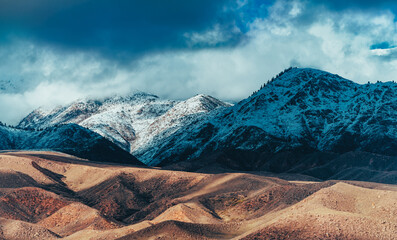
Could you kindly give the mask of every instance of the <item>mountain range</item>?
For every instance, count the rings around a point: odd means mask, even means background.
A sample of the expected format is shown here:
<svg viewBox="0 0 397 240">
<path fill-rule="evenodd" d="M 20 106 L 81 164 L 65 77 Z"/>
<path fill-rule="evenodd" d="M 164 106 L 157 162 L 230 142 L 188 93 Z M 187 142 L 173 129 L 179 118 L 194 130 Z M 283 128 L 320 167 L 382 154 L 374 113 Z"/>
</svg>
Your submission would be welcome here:
<svg viewBox="0 0 397 240">
<path fill-rule="evenodd" d="M 305 68 L 289 68 L 276 76 L 247 98 L 233 105 L 205 95 L 198 95 L 185 101 L 164 100 L 150 94 L 136 93 L 126 97 L 114 97 L 103 99 L 94 99 L 77 101 L 67 106 L 62 106 L 49 110 L 42 108 L 35 110 L 22 120 L 17 127 L 25 130 L 6 130 L 2 126 L 3 135 L 12 135 L 16 133 L 16 137 L 1 138 L 0 149 L 27 148 L 42 149 L 61 149 L 56 146 L 49 145 L 47 141 L 30 141 L 41 144 L 29 144 L 29 141 L 12 140 L 7 139 L 21 139 L 21 132 L 35 132 L 30 136 L 53 136 L 48 134 L 68 126 L 83 132 L 89 131 L 88 135 L 107 143 L 111 148 L 130 153 L 146 165 L 193 171 L 217 171 L 224 169 L 243 171 L 262 171 L 296 173 L 308 175 L 321 179 L 342 179 L 365 180 L 380 182 L 397 183 L 397 84 L 393 82 L 379 82 L 372 84 L 358 84 L 334 74 L 318 70 Z M 71 134 L 63 134 L 55 136 L 60 142 L 69 141 Z"/>
<path fill-rule="evenodd" d="M 168 133 L 168 135 L 185 126 L 191 124 L 202 116 L 218 108 L 227 107 L 231 105 L 209 96 L 205 95 L 198 95 L 184 101 L 163 100 L 154 95 L 139 92 L 126 97 L 120 97 L 118 96 L 101 100 L 94 100 L 90 99 L 77 101 L 67 106 L 46 110 L 42 108 L 36 110 L 31 113 L 20 122 L 17 127 L 25 129 L 40 129 L 73 123 L 79 125 L 97 133 L 110 140 L 121 148 L 134 154 L 141 149 L 153 144 L 154 138 L 158 137 L 158 135 Z"/>
</svg>

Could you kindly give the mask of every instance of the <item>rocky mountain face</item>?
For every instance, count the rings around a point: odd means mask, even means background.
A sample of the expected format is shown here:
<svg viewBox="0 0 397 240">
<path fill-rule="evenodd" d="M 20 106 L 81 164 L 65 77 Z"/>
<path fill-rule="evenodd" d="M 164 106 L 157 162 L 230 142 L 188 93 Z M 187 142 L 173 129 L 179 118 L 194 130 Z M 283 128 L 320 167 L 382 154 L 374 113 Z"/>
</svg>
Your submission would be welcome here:
<svg viewBox="0 0 397 240">
<path fill-rule="evenodd" d="M 165 138 L 155 146 L 145 149 L 145 154 L 136 156 L 146 163 L 165 166 L 177 162 L 186 161 L 197 167 L 216 162 L 221 165 L 236 169 L 253 170 L 263 170 L 279 172 L 302 172 L 331 162 L 348 152 L 372 153 L 366 164 L 361 166 L 369 167 L 370 163 L 383 156 L 390 156 L 382 169 L 397 170 L 395 165 L 397 152 L 397 84 L 393 82 L 360 85 L 336 75 L 318 70 L 293 68 L 280 74 L 261 89 L 248 98 L 231 107 L 222 109 L 200 117 L 196 124 L 186 125 Z M 357 153 L 354 158 L 348 159 L 352 168 L 357 167 L 357 163 L 361 161 L 362 155 Z"/>
<path fill-rule="evenodd" d="M 4 126 L 0 126 L 0 150 L 50 150 L 68 153 L 83 158 L 95 161 L 104 162 L 110 162 L 131 164 L 138 165 L 144 165 L 134 157 L 111 142 L 94 132 L 75 124 L 67 124 L 54 127 L 49 127 L 42 130 L 27 130 L 8 127 Z"/>
<path fill-rule="evenodd" d="M 137 93 L 127 97 L 114 97 L 101 100 L 92 100 L 78 101 L 64 107 L 60 107 L 51 110 L 37 109 L 31 113 L 19 123 L 18 127 L 23 128 L 39 129 L 47 127 L 51 127 L 62 124 L 74 123 L 89 129 L 103 136 L 125 150 L 135 154 L 147 146 L 151 146 L 155 145 L 159 138 L 170 135 L 182 126 L 190 124 L 200 116 L 220 107 L 226 107 L 230 105 L 223 102 L 212 97 L 204 95 L 198 95 L 185 101 L 181 101 L 163 100 L 154 95 L 143 93 Z"/>
</svg>

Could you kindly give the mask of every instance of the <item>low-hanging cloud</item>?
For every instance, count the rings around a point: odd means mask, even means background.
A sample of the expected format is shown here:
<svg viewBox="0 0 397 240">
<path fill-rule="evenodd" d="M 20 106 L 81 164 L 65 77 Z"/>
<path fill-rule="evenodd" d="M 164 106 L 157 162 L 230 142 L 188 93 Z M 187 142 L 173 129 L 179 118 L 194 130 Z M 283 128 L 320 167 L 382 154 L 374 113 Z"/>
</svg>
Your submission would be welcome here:
<svg viewBox="0 0 397 240">
<path fill-rule="evenodd" d="M 50 105 L 64 104 L 83 97 L 102 97 L 117 94 L 124 95 L 137 90 L 150 92 L 165 98 L 182 99 L 201 93 L 209 94 L 225 100 L 237 101 L 246 97 L 278 72 L 290 66 L 317 68 L 335 73 L 360 83 L 394 80 L 397 73 L 397 61 L 394 49 L 373 49 L 373 46 L 395 46 L 397 41 L 395 14 L 387 8 L 374 11 L 367 7 L 357 11 L 347 8 L 342 11 L 335 11 L 333 7 L 324 7 L 309 1 L 289 1 L 279 0 L 271 4 L 261 5 L 262 10 L 255 9 L 255 14 L 245 21 L 244 29 L 237 21 L 226 33 L 216 21 L 201 30 L 191 30 L 182 33 L 188 46 L 177 50 L 151 51 L 133 60 L 120 62 L 95 51 L 75 51 L 24 39 L 17 38 L 0 47 L 0 113 L 0 120 L 14 124 L 32 109 L 42 105 Z M 237 8 L 242 9 L 242 16 L 248 12 L 251 1 L 238 1 Z M 241 35 L 240 41 L 233 45 L 222 44 L 230 38 L 229 31 L 233 35 Z M 8 89 L 1 92 L 2 83 Z M 13 83 L 11 87 L 6 83 Z"/>
</svg>

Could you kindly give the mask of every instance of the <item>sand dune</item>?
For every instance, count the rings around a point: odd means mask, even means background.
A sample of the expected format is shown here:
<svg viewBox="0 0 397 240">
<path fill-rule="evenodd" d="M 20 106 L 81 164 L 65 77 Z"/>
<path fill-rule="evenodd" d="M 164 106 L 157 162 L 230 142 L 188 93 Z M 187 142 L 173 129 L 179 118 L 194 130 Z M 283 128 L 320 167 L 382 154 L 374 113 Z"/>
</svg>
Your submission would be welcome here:
<svg viewBox="0 0 397 240">
<path fill-rule="evenodd" d="M 60 209 L 50 216 L 38 222 L 38 225 L 42 226 L 52 231 L 57 233 L 62 236 L 67 236 L 79 231 L 86 229 L 95 230 L 103 230 L 119 228 L 123 226 L 123 225 L 112 222 L 102 217 L 98 210 L 89 207 L 83 204 L 79 203 L 72 203 Z"/>
<path fill-rule="evenodd" d="M 157 239 L 395 239 L 397 235 L 397 186 L 384 184 L 352 181 L 302 181 L 305 176 L 289 175 L 286 181 L 274 174 L 260 173 L 228 173 L 210 174 L 173 171 L 151 168 L 89 162 L 65 154 L 50 152 L 6 152 L 0 154 L 0 239 Z"/>
<path fill-rule="evenodd" d="M 47 229 L 37 225 L 21 221 L 8 219 L 0 218 L 0 239 L 19 240 L 23 239 L 27 240 L 34 239 L 42 239 L 44 240 L 57 239 L 61 237 L 53 232 L 52 232 Z"/>
<path fill-rule="evenodd" d="M 264 226 L 260 226 L 258 230 L 242 239 L 283 239 L 287 238 L 292 239 L 395 239 L 397 235 L 397 202 L 397 191 L 387 191 L 363 188 L 344 183 L 338 183 L 330 187 L 322 189 L 295 205 L 281 211 L 273 220 L 266 222 Z"/>
</svg>

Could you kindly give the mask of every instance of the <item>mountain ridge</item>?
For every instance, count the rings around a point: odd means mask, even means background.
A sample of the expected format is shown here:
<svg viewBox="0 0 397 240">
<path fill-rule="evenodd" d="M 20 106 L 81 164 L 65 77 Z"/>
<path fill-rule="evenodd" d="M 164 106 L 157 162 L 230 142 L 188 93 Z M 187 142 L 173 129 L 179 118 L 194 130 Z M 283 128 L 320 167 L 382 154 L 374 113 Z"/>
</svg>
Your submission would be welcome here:
<svg viewBox="0 0 397 240">
<path fill-rule="evenodd" d="M 152 94 L 138 92 L 130 96 L 122 97 L 118 96 L 110 97 L 100 100 L 89 99 L 77 101 L 69 105 L 46 111 L 39 109 L 33 111 L 18 124 L 18 127 L 35 129 L 54 126 L 61 124 L 73 123 L 78 124 L 95 132 L 106 138 L 125 150 L 133 154 L 135 149 L 139 148 L 144 143 L 149 141 L 156 135 L 169 128 L 175 129 L 185 121 L 190 121 L 196 116 L 205 112 L 209 112 L 219 107 L 228 107 L 230 105 L 208 95 L 200 94 L 184 101 L 164 100 Z"/>
<path fill-rule="evenodd" d="M 371 115 L 371 111 L 375 108 L 374 114 L 381 110 L 385 111 L 385 125 L 396 121 L 389 116 L 396 107 L 392 100 L 397 99 L 396 94 L 393 90 L 397 90 L 397 84 L 386 84 L 360 85 L 339 77 L 344 84 L 336 85 L 335 90 L 330 89 L 328 85 L 325 92 L 318 91 L 323 98 L 310 96 L 314 91 L 310 88 L 302 88 L 300 84 L 298 89 L 284 88 L 280 85 L 287 76 L 293 74 L 293 80 L 299 80 L 302 74 L 307 75 L 307 69 L 291 69 L 250 97 L 240 102 L 231 108 L 227 109 L 204 124 L 216 126 L 231 126 L 221 128 L 221 135 L 226 135 L 230 132 L 237 130 L 240 126 L 248 126 L 252 128 L 266 128 L 265 134 L 282 139 L 286 141 L 295 140 L 292 144 L 301 145 L 305 143 L 297 141 L 298 137 L 302 141 L 309 139 L 308 147 L 316 148 L 323 151 L 335 150 L 338 146 L 327 147 L 327 144 L 337 144 L 332 137 L 340 137 L 341 132 L 340 128 L 355 131 L 359 130 L 368 133 L 372 131 L 365 129 L 356 129 L 360 127 L 374 127 L 378 134 L 383 135 L 381 130 L 371 122 L 363 122 L 366 126 L 358 126 L 360 119 L 380 117 Z M 317 77 L 336 77 L 334 75 L 316 70 Z M 359 100 L 363 104 L 369 102 L 370 106 L 360 106 L 355 102 Z M 376 93 L 380 92 L 382 99 L 377 96 L 371 97 L 371 91 Z M 391 136 L 396 133 L 397 129 L 388 129 L 392 131 L 386 136 Z M 355 149 L 337 150 L 342 152 Z M 354 99 L 349 99 L 353 92 Z M 386 104 L 378 103 L 384 100 Z M 254 146 L 247 146 L 249 150 Z M 311 86 L 317 88 L 317 84 Z M 315 140 L 310 142 L 311 137 Z M 306 83 L 311 81 L 300 81 Z M 221 136 L 219 140 L 225 139 Z"/>
</svg>

